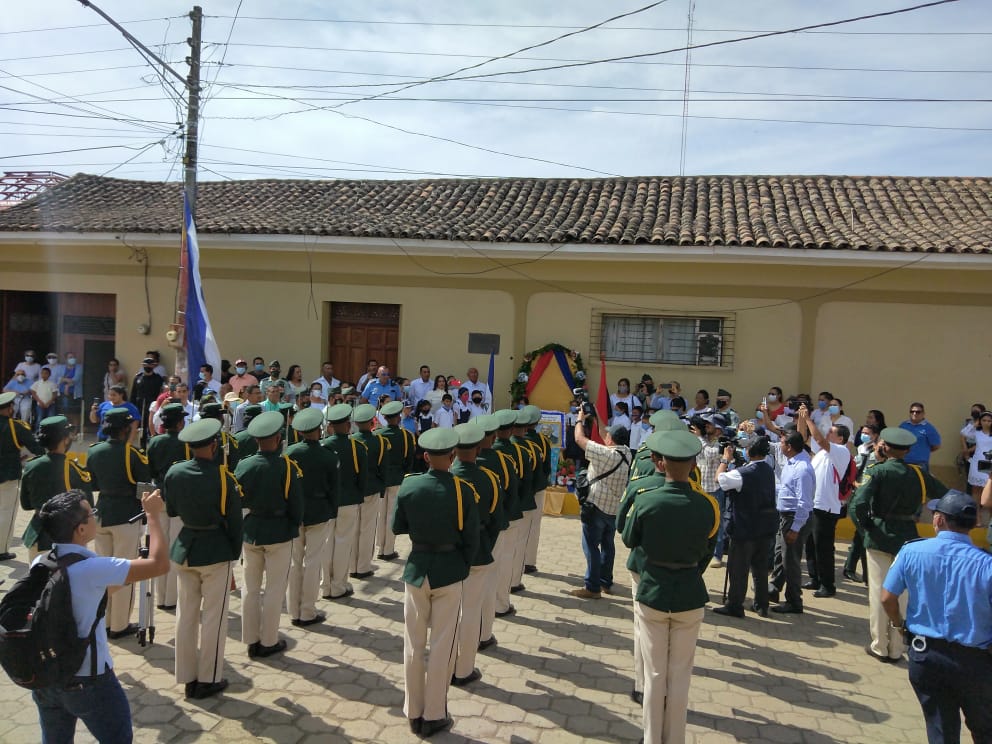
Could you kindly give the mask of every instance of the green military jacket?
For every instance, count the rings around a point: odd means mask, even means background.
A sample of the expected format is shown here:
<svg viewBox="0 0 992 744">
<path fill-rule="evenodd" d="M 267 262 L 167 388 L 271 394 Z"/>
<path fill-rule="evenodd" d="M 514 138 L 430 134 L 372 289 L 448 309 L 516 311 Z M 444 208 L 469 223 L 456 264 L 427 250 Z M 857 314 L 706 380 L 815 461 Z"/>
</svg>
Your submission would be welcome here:
<svg viewBox="0 0 992 744">
<path fill-rule="evenodd" d="M 338 457 L 334 451 L 321 446 L 318 440 L 304 440 L 288 448 L 286 453 L 299 467 L 302 473 L 303 505 L 303 525 L 308 526 L 322 523 L 337 517 L 337 501 L 340 478 Z"/>
<path fill-rule="evenodd" d="M 387 454 L 390 446 L 388 441 L 376 432 L 364 432 L 360 431 L 352 434 L 350 438 L 365 445 L 367 453 L 367 469 L 363 497 L 374 495 L 382 495 L 385 488 L 384 475 Z"/>
<path fill-rule="evenodd" d="M 481 465 L 487 467 L 497 473 L 505 473 L 503 466 L 508 466 L 509 472 L 509 485 L 505 487 L 506 495 L 504 512 L 509 522 L 522 519 L 522 510 L 520 502 L 520 465 L 516 457 L 516 450 L 510 441 L 497 439 L 492 450 L 483 451 L 477 461 Z M 490 458 L 488 452 L 493 452 L 496 457 Z"/>
<path fill-rule="evenodd" d="M 22 470 L 21 457 L 21 449 L 25 448 L 35 455 L 40 456 L 45 454 L 45 450 L 38 442 L 34 436 L 28 424 L 18 419 L 0 415 L 0 483 L 17 480 L 21 475 Z"/>
<path fill-rule="evenodd" d="M 382 475 L 385 487 L 391 487 L 401 485 L 406 474 L 412 472 L 415 463 L 416 453 L 416 437 L 402 426 L 390 426 L 377 431 L 390 445 L 385 454 L 382 471 Z"/>
<path fill-rule="evenodd" d="M 547 437 L 533 429 L 529 429 L 525 438 L 531 443 L 535 456 L 538 461 L 538 467 L 535 468 L 532 483 L 535 494 L 543 491 L 547 488 L 551 470 L 551 442 Z"/>
<path fill-rule="evenodd" d="M 508 507 L 510 490 L 513 486 L 513 480 L 516 476 L 512 461 L 506 456 L 499 453 L 493 449 L 489 448 L 481 451 L 476 461 L 477 465 L 485 471 L 492 473 L 496 478 L 498 486 L 498 500 L 496 509 L 493 513 L 493 521 L 499 531 L 507 530 L 509 524 Z"/>
<path fill-rule="evenodd" d="M 140 450 L 121 440 L 110 439 L 90 446 L 88 453 L 87 467 L 92 477 L 91 487 L 94 492 L 99 492 L 97 507 L 100 513 L 98 518 L 102 526 L 113 526 L 123 524 L 142 511 L 140 499 L 136 493 L 137 482 L 151 482 L 151 475 L 146 457 Z"/>
<path fill-rule="evenodd" d="M 413 545 L 403 573 L 404 582 L 420 587 L 426 578 L 432 588 L 439 588 L 462 581 L 467 578 L 479 545 L 479 516 L 474 492 L 470 485 L 448 472 L 432 470 L 424 474 L 408 476 L 400 487 L 392 516 L 392 529 L 395 534 L 409 534 Z"/>
<path fill-rule="evenodd" d="M 218 465 L 223 465 L 231 472 L 235 471 L 240 460 L 240 447 L 236 437 L 223 430 L 220 434 L 218 445 L 214 458 L 214 463 Z M 257 452 L 257 443 L 254 451 Z"/>
<path fill-rule="evenodd" d="M 238 447 L 239 461 L 257 453 L 258 449 L 257 440 L 248 434 L 246 429 L 234 435 L 234 439 Z"/>
<path fill-rule="evenodd" d="M 173 541 L 169 558 L 177 564 L 185 564 L 190 567 L 204 566 L 236 560 L 241 555 L 243 523 L 241 489 L 235 477 L 225 468 L 205 459 L 189 459 L 173 464 L 164 477 L 163 490 L 168 516 L 181 518 L 184 526 Z"/>
<path fill-rule="evenodd" d="M 921 468 L 907 464 L 899 459 L 893 458 L 875 465 L 864 472 L 861 485 L 855 492 L 849 505 L 848 511 L 862 535 L 865 547 L 895 555 L 906 541 L 918 538 L 916 516 L 921 508 L 928 500 L 941 498 L 948 490 L 946 486 Z"/>
<path fill-rule="evenodd" d="M 78 489 L 90 493 L 91 477 L 88 471 L 75 461 L 64 454 L 48 453 L 27 462 L 24 467 L 20 487 L 20 501 L 21 507 L 34 513 L 22 537 L 25 546 L 30 547 L 37 544 L 39 551 L 49 550 L 52 546 L 51 538 L 42 529 L 38 511 L 45 502 L 53 496 L 74 489 Z"/>
<path fill-rule="evenodd" d="M 538 463 L 531 444 L 524 438 L 512 437 L 508 440 L 496 440 L 494 447 L 498 450 L 512 457 L 516 465 L 519 478 L 518 495 L 519 510 L 526 511 L 536 509 L 536 503 L 534 497 L 534 471 Z"/>
<path fill-rule="evenodd" d="M 321 445 L 336 454 L 338 458 L 340 478 L 337 505 L 339 507 L 361 504 L 366 493 L 367 449 L 363 442 L 345 435 L 333 434 L 321 441 Z"/>
<path fill-rule="evenodd" d="M 177 432 L 167 432 L 155 436 L 150 439 L 147 446 L 147 455 L 150 472 L 155 483 L 161 485 L 169 468 L 174 464 L 181 461 L 190 459 L 192 454 L 187 444 L 179 440 Z"/>
<path fill-rule="evenodd" d="M 500 506 L 499 497 L 501 489 L 496 476 L 489 470 L 478 465 L 456 459 L 451 468 L 451 473 L 470 484 L 474 490 L 477 501 L 479 520 L 479 546 L 471 566 L 489 565 L 493 562 L 492 550 L 500 533 L 499 518 L 496 513 Z"/>
<path fill-rule="evenodd" d="M 625 526 L 627 517 L 635 502 L 638 495 L 644 492 L 664 485 L 666 481 L 665 475 L 654 470 L 653 472 L 643 476 L 634 476 L 629 482 L 618 508 L 616 519 L 617 531 L 622 533 Z M 640 574 L 645 552 L 641 548 L 630 550 L 626 564 L 627 570 Z"/>
<path fill-rule="evenodd" d="M 703 607 L 709 598 L 702 574 L 712 557 L 720 522 L 720 509 L 715 499 L 689 483 L 669 481 L 663 485 L 638 494 L 632 509 L 628 512 L 622 535 L 623 543 L 633 550 L 643 550 L 636 600 L 661 612 L 682 612 Z"/>
<path fill-rule="evenodd" d="M 244 542 L 255 545 L 266 545 L 283 543 L 298 537 L 303 515 L 302 473 L 297 465 L 285 455 L 274 452 L 260 452 L 240 462 L 235 472 L 235 476 L 242 489 L 242 506 L 249 510 L 243 525 Z"/>
<path fill-rule="evenodd" d="M 642 444 L 637 450 L 634 455 L 630 471 L 630 479 L 632 480 L 637 477 L 642 477 L 651 474 L 655 469 L 654 463 L 651 459 L 651 451 L 646 444 Z"/>
</svg>

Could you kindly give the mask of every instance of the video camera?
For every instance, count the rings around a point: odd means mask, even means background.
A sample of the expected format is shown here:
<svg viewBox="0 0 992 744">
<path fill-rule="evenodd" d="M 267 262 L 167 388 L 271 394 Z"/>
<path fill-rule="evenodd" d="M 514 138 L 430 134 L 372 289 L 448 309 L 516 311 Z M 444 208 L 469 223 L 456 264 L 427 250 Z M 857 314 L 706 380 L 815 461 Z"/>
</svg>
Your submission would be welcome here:
<svg viewBox="0 0 992 744">
<path fill-rule="evenodd" d="M 718 439 L 718 444 L 722 453 L 727 447 L 734 447 L 734 467 L 741 467 L 746 461 L 745 450 L 741 445 L 742 441 L 736 428 L 728 427 Z"/>
<path fill-rule="evenodd" d="M 573 394 L 579 403 L 579 407 L 586 417 L 583 423 L 584 430 L 587 437 L 591 436 L 593 424 L 592 419 L 598 417 L 595 407 L 589 400 L 588 390 L 583 387 L 577 387 L 572 389 Z"/>
<path fill-rule="evenodd" d="M 987 472 L 992 473 L 992 450 L 990 450 L 982 453 L 984 459 L 980 460 L 977 464 L 977 468 L 978 472 Z"/>
</svg>

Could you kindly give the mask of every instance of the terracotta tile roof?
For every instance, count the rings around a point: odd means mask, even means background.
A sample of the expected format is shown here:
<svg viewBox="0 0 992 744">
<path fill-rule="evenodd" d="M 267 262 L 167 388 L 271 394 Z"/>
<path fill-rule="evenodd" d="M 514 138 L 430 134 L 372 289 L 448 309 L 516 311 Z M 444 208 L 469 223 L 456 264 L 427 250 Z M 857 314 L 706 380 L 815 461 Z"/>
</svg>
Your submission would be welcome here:
<svg viewBox="0 0 992 744">
<path fill-rule="evenodd" d="M 384 237 L 447 240 L 625 244 L 712 245 L 926 252 L 992 253 L 992 179 L 816 176 L 700 176 L 590 179 L 539 179 L 311 181 L 277 180 L 206 182 L 199 186 L 198 228 L 201 233 Z M 131 181 L 80 174 L 15 207 L 0 211 L 0 231 L 46 231 L 160 233 L 177 232 L 181 217 L 179 184 Z"/>
</svg>

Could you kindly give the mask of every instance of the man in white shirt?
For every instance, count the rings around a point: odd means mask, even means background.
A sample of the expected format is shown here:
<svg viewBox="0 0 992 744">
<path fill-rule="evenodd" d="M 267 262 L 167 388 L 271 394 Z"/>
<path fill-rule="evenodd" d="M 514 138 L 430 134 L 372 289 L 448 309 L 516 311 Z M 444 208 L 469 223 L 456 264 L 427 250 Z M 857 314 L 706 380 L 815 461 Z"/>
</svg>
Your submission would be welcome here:
<svg viewBox="0 0 992 744">
<path fill-rule="evenodd" d="M 842 424 L 835 424 L 825 437 L 818 426 L 812 424 L 808 409 L 803 405 L 799 410 L 797 429 L 804 437 L 808 435 L 818 444 L 818 450 L 811 460 L 815 481 L 811 534 L 806 546 L 807 569 L 810 579 L 803 584 L 803 588 L 815 589 L 813 597 L 833 597 L 836 593 L 835 582 L 834 545 L 836 525 L 841 515 L 842 506 L 839 489 L 840 483 L 848 471 L 851 455 L 847 445 L 851 430 Z"/>
<path fill-rule="evenodd" d="M 325 361 L 322 365 L 321 370 L 322 374 L 311 383 L 311 387 L 318 384 L 321 386 L 322 392 L 321 398 L 325 401 L 330 401 L 330 390 L 335 389 L 340 390 L 342 383 L 334 375 L 333 364 L 329 361 Z"/>
<path fill-rule="evenodd" d="M 478 391 L 482 392 L 485 404 L 491 411 L 492 405 L 492 395 L 487 384 L 479 381 L 479 373 L 477 369 L 473 367 L 467 370 L 467 380 L 460 386 L 468 389 L 470 393 Z"/>
<path fill-rule="evenodd" d="M 426 397 L 427 393 L 431 391 L 434 386 L 431 377 L 431 371 L 429 365 L 422 365 L 419 370 L 420 374 L 420 378 L 411 381 L 409 399 L 411 405 L 415 408 L 417 403 Z"/>
<path fill-rule="evenodd" d="M 213 367 L 209 364 L 205 364 L 200 367 L 199 382 L 197 385 L 204 392 L 208 390 L 212 391 L 218 399 L 220 396 L 221 383 L 213 378 Z"/>
</svg>

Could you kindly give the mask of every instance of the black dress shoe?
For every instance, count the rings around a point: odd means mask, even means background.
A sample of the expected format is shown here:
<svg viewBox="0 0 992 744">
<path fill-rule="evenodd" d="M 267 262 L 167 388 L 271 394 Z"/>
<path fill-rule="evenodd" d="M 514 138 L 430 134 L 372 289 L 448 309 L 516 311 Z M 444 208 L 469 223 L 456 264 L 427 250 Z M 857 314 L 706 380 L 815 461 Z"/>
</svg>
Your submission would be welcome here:
<svg viewBox="0 0 992 744">
<path fill-rule="evenodd" d="M 369 570 L 371 571 L 353 573 L 349 574 L 350 577 L 356 579 L 366 579 L 374 575 L 374 571 Z"/>
<path fill-rule="evenodd" d="M 767 618 L 769 617 L 769 610 L 768 606 L 757 605 L 752 608 L 760 617 Z"/>
<path fill-rule="evenodd" d="M 108 639 L 115 640 L 135 635 L 138 632 L 139 628 L 138 624 L 134 623 L 130 623 L 125 629 L 114 631 L 108 631 L 107 634 Z"/>
<path fill-rule="evenodd" d="M 191 682 L 185 683 L 184 688 L 184 695 L 186 699 L 195 698 L 195 695 L 198 682 L 196 680 Z"/>
<path fill-rule="evenodd" d="M 292 619 L 291 624 L 297 627 L 306 627 L 317 624 L 322 623 L 326 620 L 326 614 L 322 613 L 318 613 L 312 618 L 307 620 L 297 619 Z"/>
<path fill-rule="evenodd" d="M 6 561 L 15 559 L 16 555 L 10 551 L 0 554 L 0 561 Z"/>
<path fill-rule="evenodd" d="M 386 554 L 378 554 L 377 559 L 382 560 L 389 561 L 394 560 L 400 556 L 396 551 Z"/>
<path fill-rule="evenodd" d="M 470 674 L 464 677 L 458 677 L 453 675 L 451 679 L 451 684 L 458 687 L 462 687 L 479 680 L 482 678 L 481 671 L 476 667 Z"/>
<path fill-rule="evenodd" d="M 421 729 L 423 722 L 423 717 L 417 717 L 419 718 L 409 719 L 410 730 L 412 734 L 418 735 L 421 733 Z"/>
<path fill-rule="evenodd" d="M 632 690 L 630 694 L 631 700 L 639 705 L 643 705 L 643 692 L 635 690 Z"/>
<path fill-rule="evenodd" d="M 521 583 L 517 585 L 510 588 L 510 593 L 515 593 L 513 594 L 519 593 L 525 590 L 525 586 Z"/>
<path fill-rule="evenodd" d="M 193 698 L 200 700 L 210 697 L 219 693 L 226 689 L 229 685 L 228 680 L 224 679 L 213 683 L 198 683 Z"/>
<path fill-rule="evenodd" d="M 177 609 L 175 605 L 158 604 L 160 605 L 156 605 L 156 609 L 163 611 L 169 611 Z"/>
<path fill-rule="evenodd" d="M 770 611 L 782 614 L 803 614 L 803 607 L 799 605 L 795 605 L 787 602 L 775 605 Z"/>
<path fill-rule="evenodd" d="M 284 640 L 279 640 L 277 643 L 270 646 L 264 646 L 259 643 L 255 654 L 256 657 L 263 658 L 268 657 L 286 650 L 287 646 L 287 642 Z"/>
<path fill-rule="evenodd" d="M 802 588 L 807 589 L 816 590 L 820 588 L 820 583 L 812 580 L 808 580 L 802 584 Z"/>
<path fill-rule="evenodd" d="M 345 592 L 339 595 L 327 595 L 322 598 L 332 600 L 338 600 L 343 599 L 350 596 L 354 594 L 354 589 L 349 587 Z"/>
<path fill-rule="evenodd" d="M 535 565 L 525 564 L 524 569 L 524 573 L 528 574 L 532 574 L 537 572 L 537 568 Z"/>
<path fill-rule="evenodd" d="M 768 599 L 770 603 L 777 603 L 780 598 L 780 592 L 777 588 L 772 585 L 769 585 L 768 592 Z"/>
<path fill-rule="evenodd" d="M 813 596 L 817 598 L 825 598 L 834 597 L 836 594 L 836 590 L 837 589 L 833 588 L 822 587 L 813 593 Z"/>
<path fill-rule="evenodd" d="M 489 648 L 497 645 L 497 640 L 494 635 L 487 639 L 479 642 L 478 651 L 483 651 Z"/>
<path fill-rule="evenodd" d="M 856 583 L 860 581 L 855 571 L 844 569 L 843 574 L 844 578 Z"/>
<path fill-rule="evenodd" d="M 744 618 L 745 614 L 743 609 L 732 608 L 725 605 L 712 608 L 712 612 L 720 615 L 740 618 Z"/>
<path fill-rule="evenodd" d="M 502 612 L 495 612 L 495 617 L 503 617 L 510 616 L 516 613 L 516 611 L 513 605 L 511 605 L 506 611 Z"/>
<path fill-rule="evenodd" d="M 258 652 L 261 645 L 258 641 L 247 646 L 247 654 L 249 658 L 255 658 L 258 656 Z"/>
<path fill-rule="evenodd" d="M 453 724 L 453 718 L 447 717 L 443 719 L 433 720 L 423 720 L 420 729 L 420 735 L 426 739 L 436 733 L 450 728 Z"/>
</svg>

